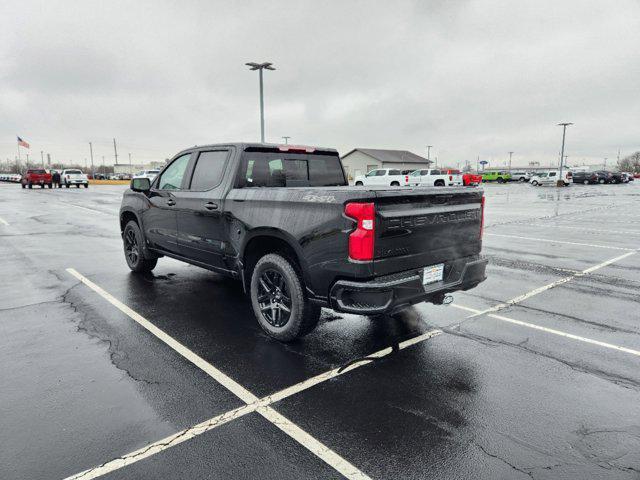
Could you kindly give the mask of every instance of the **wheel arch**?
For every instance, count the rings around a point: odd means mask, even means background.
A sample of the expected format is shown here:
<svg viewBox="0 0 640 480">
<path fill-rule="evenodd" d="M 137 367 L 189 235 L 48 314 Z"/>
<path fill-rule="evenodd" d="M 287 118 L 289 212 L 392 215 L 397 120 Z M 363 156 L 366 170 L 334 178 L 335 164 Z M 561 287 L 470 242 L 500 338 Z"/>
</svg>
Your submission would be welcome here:
<svg viewBox="0 0 640 480">
<path fill-rule="evenodd" d="M 287 258 L 294 263 L 294 268 L 298 268 L 301 276 L 305 284 L 305 288 L 309 289 L 310 283 L 310 279 L 307 266 L 302 248 L 292 235 L 282 230 L 274 228 L 261 228 L 253 230 L 247 234 L 240 251 L 241 270 L 244 290 L 249 291 L 250 278 L 256 263 L 261 257 L 269 253 L 278 253 Z"/>
</svg>

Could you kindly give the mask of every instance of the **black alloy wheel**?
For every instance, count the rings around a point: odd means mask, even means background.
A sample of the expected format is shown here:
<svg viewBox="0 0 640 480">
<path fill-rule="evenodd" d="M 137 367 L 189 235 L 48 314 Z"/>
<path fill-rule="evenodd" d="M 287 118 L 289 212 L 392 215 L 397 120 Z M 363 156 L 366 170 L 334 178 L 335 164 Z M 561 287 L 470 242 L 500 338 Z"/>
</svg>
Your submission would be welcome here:
<svg viewBox="0 0 640 480">
<path fill-rule="evenodd" d="M 124 242 L 125 244 L 125 254 L 130 265 L 137 265 L 140 254 L 140 251 L 137 237 L 136 232 L 132 229 L 128 229 L 125 234 Z"/>
<path fill-rule="evenodd" d="M 258 299 L 261 313 L 266 322 L 277 328 L 285 326 L 289 322 L 292 306 L 292 302 L 289 288 L 283 275 L 279 272 L 272 269 L 264 270 L 259 278 L 258 293 Z"/>
</svg>

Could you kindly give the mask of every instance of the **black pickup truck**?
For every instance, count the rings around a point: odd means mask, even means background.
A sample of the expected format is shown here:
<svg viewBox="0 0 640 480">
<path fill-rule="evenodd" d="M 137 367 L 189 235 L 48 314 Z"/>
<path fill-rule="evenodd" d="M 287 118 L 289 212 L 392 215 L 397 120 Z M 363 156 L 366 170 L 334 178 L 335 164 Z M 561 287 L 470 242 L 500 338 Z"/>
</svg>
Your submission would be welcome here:
<svg viewBox="0 0 640 480">
<path fill-rule="evenodd" d="M 146 178 L 134 178 L 124 194 L 119 218 L 127 264 L 135 273 L 153 270 L 159 257 L 168 256 L 241 280 L 261 328 L 275 338 L 287 342 L 312 331 L 319 320 L 321 307 L 364 315 L 391 314 L 423 300 L 441 305 L 447 292 L 471 289 L 485 279 L 486 260 L 480 257 L 485 199 L 481 189 L 464 187 L 349 187 L 336 149 L 301 146 L 236 143 L 192 147 L 177 154 L 152 182 Z"/>
</svg>

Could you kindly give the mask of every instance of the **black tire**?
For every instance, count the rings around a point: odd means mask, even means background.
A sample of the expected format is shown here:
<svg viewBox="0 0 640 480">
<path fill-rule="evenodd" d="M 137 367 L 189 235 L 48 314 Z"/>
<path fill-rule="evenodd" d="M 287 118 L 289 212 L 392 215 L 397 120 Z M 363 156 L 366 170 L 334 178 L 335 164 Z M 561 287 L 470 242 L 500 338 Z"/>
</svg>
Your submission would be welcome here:
<svg viewBox="0 0 640 480">
<path fill-rule="evenodd" d="M 291 261 L 278 254 L 271 253 L 262 257 L 256 264 L 251 276 L 250 293 L 251 301 L 255 316 L 262 329 L 270 336 L 282 342 L 289 342 L 309 333 L 316 327 L 320 317 L 321 308 L 309 302 L 305 294 L 304 284 L 300 274 Z"/>
<path fill-rule="evenodd" d="M 442 180 L 437 180 L 434 182 L 434 186 L 439 187 L 437 186 L 441 186 L 444 187 L 445 185 L 444 181 Z"/>
<path fill-rule="evenodd" d="M 598 180 L 599 185 L 600 184 L 604 184 L 605 182 L 605 180 L 601 178 Z"/>
<path fill-rule="evenodd" d="M 400 186 L 399 182 L 395 181 L 391 182 L 390 186 Z"/>
<path fill-rule="evenodd" d="M 524 182 L 526 181 L 525 177 L 520 177 L 519 180 L 519 182 Z"/>
<path fill-rule="evenodd" d="M 24 184 L 22 184 L 22 188 L 25 189 L 26 187 L 26 185 Z"/>
<path fill-rule="evenodd" d="M 50 190 L 52 188 L 52 184 L 50 182 L 48 185 L 47 183 L 47 186 Z"/>
<path fill-rule="evenodd" d="M 363 186 L 363 182 L 359 181 L 354 184 L 357 186 Z"/>
<path fill-rule="evenodd" d="M 40 185 L 42 190 L 43 189 L 45 188 L 45 184 L 42 184 Z"/>
<path fill-rule="evenodd" d="M 131 270 L 136 273 L 149 272 L 155 268 L 158 258 L 153 258 L 149 259 L 144 257 L 144 253 L 141 247 L 144 245 L 144 241 L 142 233 L 136 221 L 130 220 L 125 227 L 123 237 L 123 244 L 126 262 Z"/>
<path fill-rule="evenodd" d="M 498 183 L 504 183 L 505 180 L 501 177 L 498 177 L 497 180 Z"/>
<path fill-rule="evenodd" d="M 89 185 L 87 182 L 85 185 L 84 183 L 84 188 L 88 188 L 89 186 Z"/>
<path fill-rule="evenodd" d="M 65 187 L 68 188 L 69 188 L 69 184 L 65 183 Z"/>
<path fill-rule="evenodd" d="M 538 186 L 539 183 L 535 180 L 530 183 L 534 186 Z"/>
</svg>

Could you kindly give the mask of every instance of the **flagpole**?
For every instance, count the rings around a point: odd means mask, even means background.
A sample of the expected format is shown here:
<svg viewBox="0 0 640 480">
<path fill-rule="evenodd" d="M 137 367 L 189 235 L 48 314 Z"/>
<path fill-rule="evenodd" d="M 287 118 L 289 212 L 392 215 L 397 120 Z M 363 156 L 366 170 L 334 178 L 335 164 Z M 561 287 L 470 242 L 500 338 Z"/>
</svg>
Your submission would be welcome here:
<svg viewBox="0 0 640 480">
<path fill-rule="evenodd" d="M 20 148 L 20 144 L 18 143 L 17 147 L 18 151 L 18 170 L 20 170 L 21 156 Z M 17 173 L 19 173 L 18 171 Z"/>
</svg>

